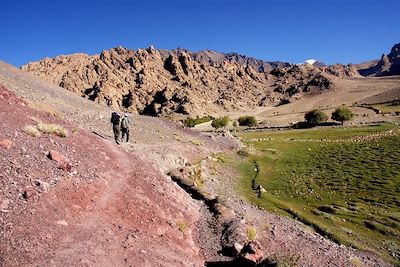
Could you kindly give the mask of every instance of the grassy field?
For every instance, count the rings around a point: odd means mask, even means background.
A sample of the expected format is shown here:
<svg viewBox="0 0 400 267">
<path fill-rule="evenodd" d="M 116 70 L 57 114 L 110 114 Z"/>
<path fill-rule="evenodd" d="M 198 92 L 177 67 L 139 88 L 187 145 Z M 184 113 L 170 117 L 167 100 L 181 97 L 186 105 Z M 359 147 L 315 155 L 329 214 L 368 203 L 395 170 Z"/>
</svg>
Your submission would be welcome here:
<svg viewBox="0 0 400 267">
<path fill-rule="evenodd" d="M 398 126 L 390 124 L 381 124 L 373 126 L 354 128 L 322 128 L 302 130 L 272 131 L 240 134 L 244 142 L 256 150 L 250 154 L 242 153 L 242 160 L 237 168 L 242 175 L 239 185 L 240 192 L 250 201 L 269 210 L 292 216 L 314 227 L 317 231 L 339 243 L 375 252 L 392 263 L 400 264 L 400 134 Z M 267 191 L 259 194 L 256 189 L 261 184 Z"/>
<path fill-rule="evenodd" d="M 400 113 L 400 100 L 394 100 L 396 101 L 387 102 L 383 103 L 371 104 L 360 105 L 363 107 L 366 107 L 371 108 L 378 111 L 383 114 L 390 113 Z"/>
</svg>

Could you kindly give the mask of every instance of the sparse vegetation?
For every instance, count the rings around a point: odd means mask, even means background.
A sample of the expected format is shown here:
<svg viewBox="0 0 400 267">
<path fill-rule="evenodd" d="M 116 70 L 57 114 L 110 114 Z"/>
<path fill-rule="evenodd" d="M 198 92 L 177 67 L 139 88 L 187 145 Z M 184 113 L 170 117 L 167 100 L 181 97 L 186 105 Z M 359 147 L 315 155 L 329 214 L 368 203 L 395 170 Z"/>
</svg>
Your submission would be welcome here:
<svg viewBox="0 0 400 267">
<path fill-rule="evenodd" d="M 265 261 L 265 266 L 282 267 L 297 267 L 300 259 L 300 256 L 294 253 L 289 253 L 291 254 L 283 255 L 273 255 L 267 258 L 266 263 Z"/>
<path fill-rule="evenodd" d="M 25 133 L 30 135 L 34 137 L 39 137 L 41 134 L 39 130 L 34 126 L 30 125 L 28 125 L 23 128 L 23 132 L 25 132 Z"/>
<path fill-rule="evenodd" d="M 317 125 L 328 120 L 328 116 L 325 113 L 318 109 L 315 109 L 311 111 L 306 113 L 304 118 L 305 118 L 306 123 L 310 125 Z"/>
<path fill-rule="evenodd" d="M 178 227 L 179 231 L 182 231 L 180 232 L 184 233 L 186 229 L 186 224 L 182 221 L 177 221 L 176 223 Z"/>
<path fill-rule="evenodd" d="M 248 227 L 246 231 L 246 235 L 248 240 L 255 240 L 257 235 L 256 232 L 256 230 L 254 226 L 250 226 L 252 227 Z"/>
<path fill-rule="evenodd" d="M 362 261 L 358 258 L 356 257 L 352 257 L 351 259 L 350 257 L 350 262 L 356 267 L 363 267 L 364 265 Z"/>
<path fill-rule="evenodd" d="M 32 108 L 35 109 L 42 111 L 52 116 L 61 118 L 62 117 L 57 110 L 48 105 L 47 105 L 43 103 L 27 100 L 27 105 Z"/>
<path fill-rule="evenodd" d="M 202 177 L 202 173 L 201 166 L 195 165 L 193 165 L 189 171 L 189 178 L 195 183 L 197 187 L 202 187 L 204 182 L 203 178 Z"/>
<path fill-rule="evenodd" d="M 195 145 L 198 146 L 204 145 L 203 144 L 203 142 L 201 140 L 195 139 L 191 139 L 190 142 Z"/>
<path fill-rule="evenodd" d="M 343 125 L 344 122 L 352 119 L 354 115 L 350 110 L 348 107 L 342 106 L 338 108 L 332 113 L 332 114 L 331 118 L 336 121 L 340 121 Z"/>
<path fill-rule="evenodd" d="M 371 104 L 364 104 L 358 105 L 361 107 L 368 108 L 372 109 L 378 113 L 385 114 L 390 113 L 394 113 L 398 115 L 399 115 L 400 111 L 400 100 L 393 100 L 395 101 L 386 102 Z"/>
<path fill-rule="evenodd" d="M 254 116 L 241 116 L 243 117 L 239 117 L 238 122 L 240 126 L 250 126 L 250 127 L 258 125 L 257 124 L 257 122 Z"/>
<path fill-rule="evenodd" d="M 373 126 L 348 128 L 334 128 L 246 133 L 240 134 L 244 141 L 258 152 L 250 154 L 245 163 L 239 164 L 238 169 L 244 177 L 240 183 L 240 190 L 251 202 L 271 211 L 297 218 L 301 221 L 311 226 L 318 232 L 339 243 L 362 249 L 368 249 L 377 252 L 388 261 L 395 262 L 393 255 L 399 255 L 400 217 L 398 209 L 400 202 L 400 169 L 398 168 L 400 155 L 400 128 L 391 124 L 382 124 Z M 261 184 L 267 191 L 259 197 L 253 188 Z M 394 254 L 390 252 L 397 246 Z M 384 135 L 389 132 L 393 134 Z"/>
<path fill-rule="evenodd" d="M 53 134 L 64 138 L 67 137 L 67 130 L 61 126 L 57 124 L 49 124 L 41 122 L 37 119 L 37 123 L 35 126 L 31 125 L 28 125 L 23 128 L 23 132 L 24 132 L 34 137 L 38 137 L 42 134 L 40 133 L 49 134 Z"/>
<path fill-rule="evenodd" d="M 67 137 L 67 132 L 65 128 L 60 125 L 51 123 L 45 123 L 39 122 L 36 126 L 37 129 L 41 132 L 45 134 L 53 134 L 64 138 Z"/>
<path fill-rule="evenodd" d="M 190 117 L 182 121 L 185 126 L 190 127 L 194 127 L 195 125 L 203 123 L 214 120 L 214 117 L 210 115 L 206 115 L 208 116 L 201 117 L 197 116 L 196 118 L 192 118 Z"/>
<path fill-rule="evenodd" d="M 215 129 L 220 129 L 218 128 L 226 127 L 228 125 L 229 121 L 230 120 L 228 116 L 222 116 L 224 117 L 220 117 L 213 120 L 211 124 Z"/>
</svg>

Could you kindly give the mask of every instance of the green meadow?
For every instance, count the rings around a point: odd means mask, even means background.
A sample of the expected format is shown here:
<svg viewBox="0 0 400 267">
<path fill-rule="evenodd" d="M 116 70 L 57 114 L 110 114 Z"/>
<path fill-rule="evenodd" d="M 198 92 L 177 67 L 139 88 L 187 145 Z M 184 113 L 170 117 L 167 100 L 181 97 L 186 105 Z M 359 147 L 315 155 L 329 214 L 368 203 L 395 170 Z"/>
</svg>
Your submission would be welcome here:
<svg viewBox="0 0 400 267">
<path fill-rule="evenodd" d="M 245 144 L 252 148 L 250 153 L 245 152 L 239 153 L 241 158 L 237 168 L 241 175 L 238 187 L 241 194 L 251 202 L 268 210 L 293 217 L 313 227 L 316 231 L 340 244 L 374 252 L 394 264 L 400 264 L 400 134 L 399 127 L 392 124 L 380 124 L 370 126 L 349 128 L 341 127 L 329 127 L 300 130 L 270 131 L 239 134 Z M 259 193 L 257 189 L 260 184 L 267 191 Z"/>
</svg>

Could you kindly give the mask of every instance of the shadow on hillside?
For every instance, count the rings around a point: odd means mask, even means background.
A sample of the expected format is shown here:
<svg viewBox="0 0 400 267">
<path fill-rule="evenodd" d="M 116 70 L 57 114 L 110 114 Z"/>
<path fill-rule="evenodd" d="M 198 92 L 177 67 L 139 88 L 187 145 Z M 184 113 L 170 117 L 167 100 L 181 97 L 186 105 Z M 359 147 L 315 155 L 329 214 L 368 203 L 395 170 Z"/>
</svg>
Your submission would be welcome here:
<svg viewBox="0 0 400 267">
<path fill-rule="evenodd" d="M 250 262 L 237 259 L 237 260 L 228 261 L 210 262 L 206 262 L 205 265 L 207 267 L 270 267 L 277 266 L 276 264 L 265 261 L 262 262 L 256 265 Z"/>
<path fill-rule="evenodd" d="M 309 124 L 306 122 L 299 122 L 293 125 L 294 130 L 295 129 L 305 129 L 312 128 L 318 126 L 324 126 L 322 127 L 329 126 L 335 126 L 340 125 L 339 123 L 335 122 L 324 122 L 317 125 L 313 125 Z"/>
</svg>

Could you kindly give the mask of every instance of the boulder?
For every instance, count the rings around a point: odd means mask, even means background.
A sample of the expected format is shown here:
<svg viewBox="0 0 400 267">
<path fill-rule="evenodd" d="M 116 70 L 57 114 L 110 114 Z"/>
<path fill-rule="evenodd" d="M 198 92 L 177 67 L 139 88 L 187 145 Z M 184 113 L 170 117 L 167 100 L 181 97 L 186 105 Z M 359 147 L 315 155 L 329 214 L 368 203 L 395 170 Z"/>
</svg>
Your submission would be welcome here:
<svg viewBox="0 0 400 267">
<path fill-rule="evenodd" d="M 13 143 L 12 142 L 10 139 L 4 139 L 0 141 L 0 148 L 6 149 L 10 149 L 11 148 Z"/>
<path fill-rule="evenodd" d="M 222 233 L 221 242 L 222 249 L 226 255 L 233 256 L 237 256 L 241 251 L 243 247 L 247 240 L 246 233 L 246 226 L 244 220 L 240 220 L 238 217 L 224 224 L 224 229 Z"/>
<path fill-rule="evenodd" d="M 243 247 L 238 256 L 238 257 L 241 262 L 248 263 L 248 265 L 252 265 L 255 266 L 261 262 L 264 256 L 261 245 L 258 241 L 254 240 L 250 241 L 248 241 Z"/>
<path fill-rule="evenodd" d="M 72 166 L 68 160 L 61 154 L 58 151 L 52 150 L 48 153 L 48 158 L 52 160 L 57 162 L 59 168 L 64 170 L 69 171 L 71 170 Z"/>
</svg>

